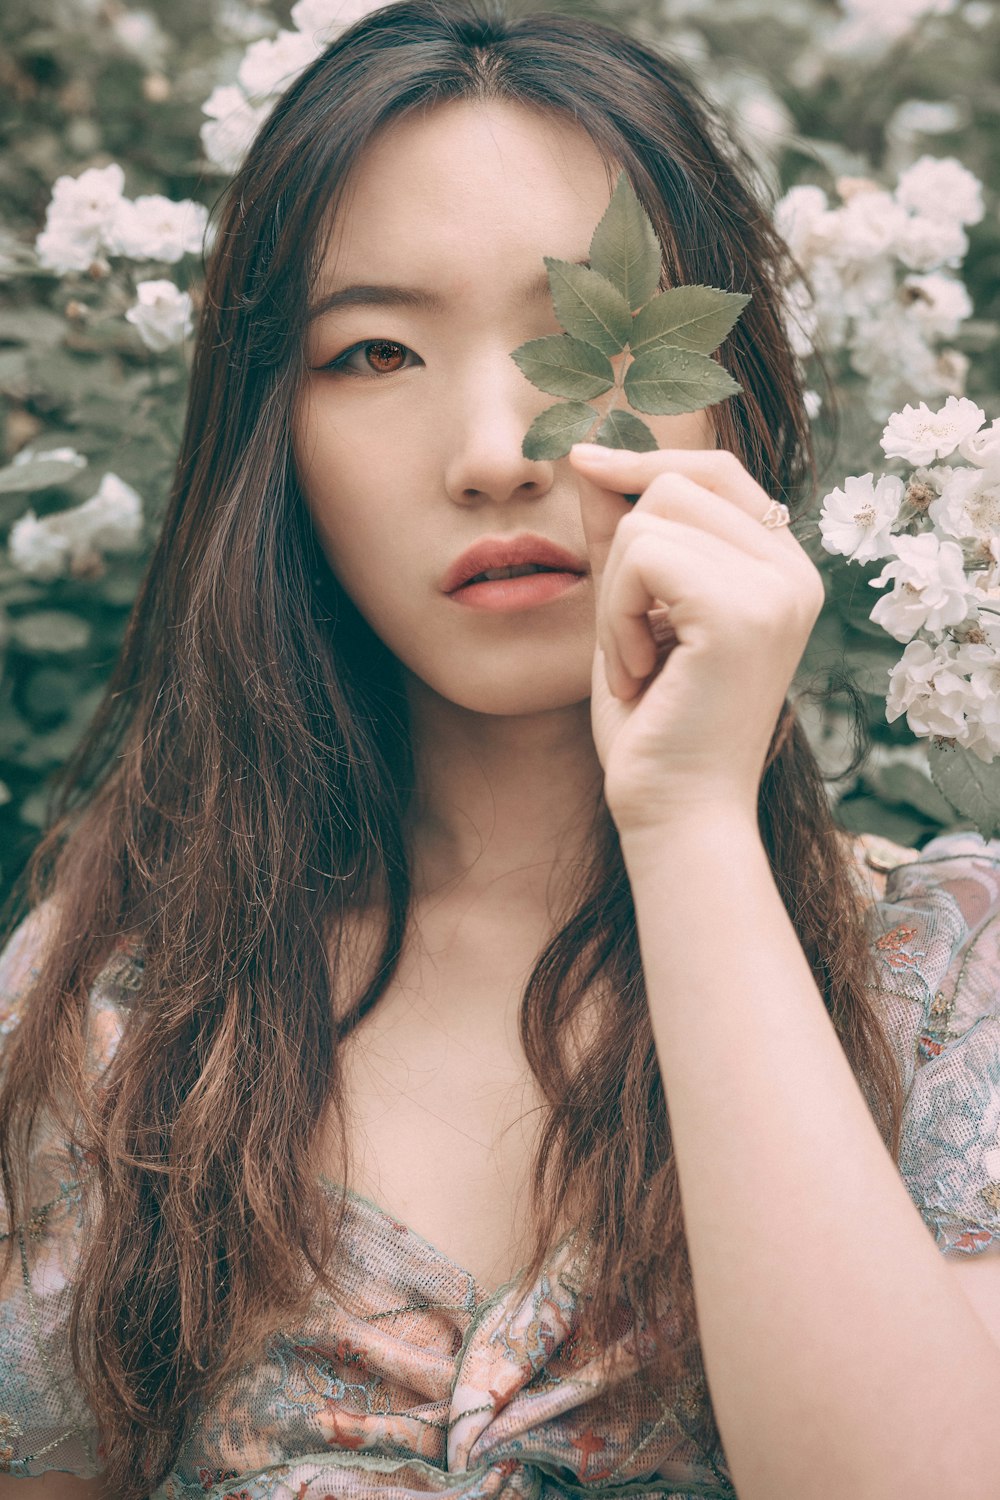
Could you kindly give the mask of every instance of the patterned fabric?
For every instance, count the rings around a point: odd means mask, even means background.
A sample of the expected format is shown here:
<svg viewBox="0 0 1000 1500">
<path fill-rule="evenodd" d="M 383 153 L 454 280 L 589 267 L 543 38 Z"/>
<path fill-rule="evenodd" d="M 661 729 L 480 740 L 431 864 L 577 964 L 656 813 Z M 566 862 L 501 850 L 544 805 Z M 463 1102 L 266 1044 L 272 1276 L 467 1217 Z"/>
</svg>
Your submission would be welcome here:
<svg viewBox="0 0 1000 1500">
<path fill-rule="evenodd" d="M 624 1304 L 621 1333 L 604 1368 L 578 1337 L 579 1294 L 589 1237 L 575 1229 L 556 1246 L 530 1295 L 514 1298 L 515 1281 L 490 1296 L 472 1275 L 365 1197 L 350 1193 L 344 1223 L 342 1296 L 317 1295 L 303 1326 L 281 1330 L 193 1416 L 174 1468 L 152 1500 L 400 1500 L 440 1493 L 458 1500 L 548 1500 L 571 1495 L 733 1497 L 698 1352 L 679 1381 L 658 1389 L 644 1375 L 650 1330 L 642 1327 L 636 1359 Z M 914 1201 L 943 1254 L 1000 1253 L 1000 842 L 963 832 L 933 839 L 920 853 L 857 838 L 858 879 L 868 893 L 873 947 L 879 957 L 890 1029 L 907 1089 L 900 1168 Z M 27 1477 L 53 1469 L 89 1477 L 102 1469 L 99 1437 L 68 1363 L 66 1329 L 79 1243 L 86 1232 L 85 1166 L 50 1130 L 33 1162 L 36 1210 L 18 1229 L 13 1270 L 0 1291 L 0 1470 Z M 124 948 L 93 987 L 91 1043 L 95 1072 L 112 1053 L 130 991 L 141 981 Z M 22 923 L 0 958 L 0 1037 L 18 1023 L 19 1006 L 46 930 L 44 906 Z M 663 1307 L 662 1326 L 671 1334 L 670 1311 Z"/>
</svg>

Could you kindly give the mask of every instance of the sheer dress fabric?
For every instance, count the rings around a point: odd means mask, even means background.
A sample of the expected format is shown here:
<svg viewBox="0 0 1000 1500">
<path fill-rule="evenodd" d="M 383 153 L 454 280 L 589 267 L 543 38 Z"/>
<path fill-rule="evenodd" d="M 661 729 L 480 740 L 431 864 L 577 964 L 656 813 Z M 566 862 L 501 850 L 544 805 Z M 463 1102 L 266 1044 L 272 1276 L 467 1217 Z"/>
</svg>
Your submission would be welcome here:
<svg viewBox="0 0 1000 1500">
<path fill-rule="evenodd" d="M 576 1229 L 556 1246 L 530 1294 L 518 1299 L 514 1281 L 490 1296 L 470 1273 L 366 1197 L 347 1193 L 342 1299 L 318 1293 L 304 1322 L 269 1336 L 261 1354 L 194 1414 L 171 1475 L 153 1492 L 153 1500 L 405 1500 L 435 1494 L 462 1500 L 549 1500 L 570 1495 L 734 1497 L 697 1347 L 681 1380 L 659 1389 L 645 1376 L 650 1330 L 640 1329 L 638 1359 L 627 1336 L 631 1324 L 623 1301 L 621 1332 L 603 1369 L 578 1336 L 579 1290 L 589 1237 Z M 904 1075 L 906 1102 L 899 1172 L 943 1255 L 1000 1254 L 1000 841 L 964 831 L 934 838 L 920 853 L 862 835 L 854 841 L 858 880 L 867 894 L 872 944 L 879 961 L 885 1010 Z M 90 1477 L 103 1469 L 99 1436 L 71 1370 L 65 1338 L 81 1239 L 87 1233 L 87 1166 L 50 1129 L 33 1156 L 33 1214 L 17 1227 L 13 1268 L 0 1290 L 0 1471 L 28 1477 L 54 1470 Z M 141 987 L 141 960 L 123 944 L 93 986 L 89 1037 L 95 1078 L 111 1056 L 128 1007 Z M 0 1040 L 18 1024 L 21 1002 L 45 935 L 43 906 L 22 922 L 0 957 Z M 663 1328 L 671 1336 L 671 1310 L 661 1304 Z"/>
</svg>

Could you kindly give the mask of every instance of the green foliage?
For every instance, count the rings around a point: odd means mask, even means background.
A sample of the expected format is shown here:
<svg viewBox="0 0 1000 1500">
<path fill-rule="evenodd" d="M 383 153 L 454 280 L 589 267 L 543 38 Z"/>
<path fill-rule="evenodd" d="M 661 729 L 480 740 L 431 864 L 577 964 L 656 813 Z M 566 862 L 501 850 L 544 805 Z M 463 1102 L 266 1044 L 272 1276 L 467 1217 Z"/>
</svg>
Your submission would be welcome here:
<svg viewBox="0 0 1000 1500">
<path fill-rule="evenodd" d="M 531 425 L 521 445 L 525 457 L 551 460 L 565 456 L 574 442 L 588 439 L 605 445 L 650 451 L 658 447 L 653 432 L 634 413 L 680 414 L 695 411 L 739 392 L 741 388 L 717 363 L 705 356 L 717 348 L 750 298 L 702 286 L 677 288 L 654 296 L 662 264 L 662 250 L 651 222 L 623 171 L 590 243 L 590 268 L 544 257 L 556 315 L 567 333 L 523 343 L 511 356 L 528 379 L 542 391 L 573 400 L 572 416 L 560 420 L 547 408 Z M 613 396 L 602 409 L 580 407 L 580 403 L 611 391 Z M 622 395 L 634 411 L 624 411 L 616 405 Z M 621 356 L 617 372 L 607 356 Z M 635 356 L 637 333 L 642 342 L 642 352 Z"/>
</svg>

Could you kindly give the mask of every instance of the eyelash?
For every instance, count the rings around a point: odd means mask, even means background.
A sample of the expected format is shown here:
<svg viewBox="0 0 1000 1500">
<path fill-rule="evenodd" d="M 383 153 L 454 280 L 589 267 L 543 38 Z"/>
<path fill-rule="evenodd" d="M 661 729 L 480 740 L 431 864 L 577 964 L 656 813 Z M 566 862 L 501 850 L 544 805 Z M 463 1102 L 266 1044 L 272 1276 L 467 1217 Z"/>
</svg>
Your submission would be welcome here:
<svg viewBox="0 0 1000 1500">
<path fill-rule="evenodd" d="M 395 340 L 375 338 L 358 342 L 320 368 L 328 372 L 343 373 L 364 379 L 379 379 L 402 372 L 403 369 L 415 367 L 405 365 L 394 371 L 359 370 L 350 367 L 345 363 L 351 356 L 363 350 L 380 345 L 404 351 L 408 354 L 413 354 L 412 350 Z"/>
</svg>

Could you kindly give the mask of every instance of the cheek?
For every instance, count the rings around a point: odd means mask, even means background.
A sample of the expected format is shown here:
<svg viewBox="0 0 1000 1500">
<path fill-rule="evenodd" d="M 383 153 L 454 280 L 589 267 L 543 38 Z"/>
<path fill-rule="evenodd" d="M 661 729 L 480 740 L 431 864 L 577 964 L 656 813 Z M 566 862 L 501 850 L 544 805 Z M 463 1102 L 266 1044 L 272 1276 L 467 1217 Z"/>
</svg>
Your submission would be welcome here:
<svg viewBox="0 0 1000 1500">
<path fill-rule="evenodd" d="M 710 411 L 705 409 L 695 412 L 672 416 L 644 416 L 643 420 L 650 426 L 660 448 L 697 449 L 717 447 L 717 437 Z"/>
</svg>

